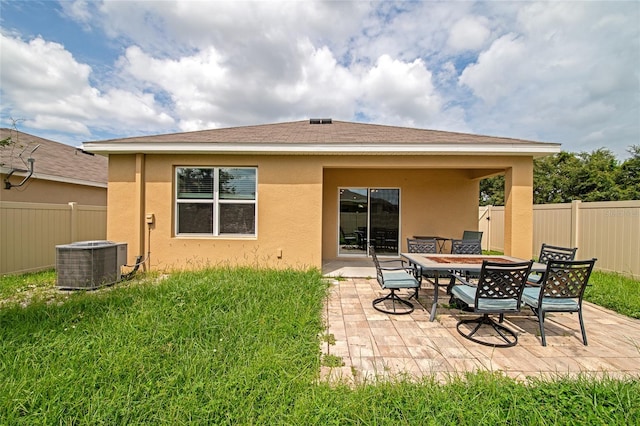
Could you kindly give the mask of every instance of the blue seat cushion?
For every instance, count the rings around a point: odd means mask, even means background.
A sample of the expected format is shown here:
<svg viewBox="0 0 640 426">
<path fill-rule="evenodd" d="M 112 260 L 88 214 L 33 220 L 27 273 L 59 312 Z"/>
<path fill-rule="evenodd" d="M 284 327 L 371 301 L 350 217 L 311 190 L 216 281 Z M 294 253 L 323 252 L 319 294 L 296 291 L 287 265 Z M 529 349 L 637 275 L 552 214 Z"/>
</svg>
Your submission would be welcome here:
<svg viewBox="0 0 640 426">
<path fill-rule="evenodd" d="M 541 289 L 540 287 L 528 287 L 524 289 L 522 297 L 522 302 L 535 308 L 539 308 L 544 311 L 576 311 L 579 309 L 578 300 L 575 298 L 564 298 L 544 297 L 540 308 L 538 305 L 539 301 L 539 296 Z"/>
<path fill-rule="evenodd" d="M 527 281 L 531 283 L 538 284 L 542 276 L 539 274 L 531 273 L 533 274 L 529 274 L 527 278 Z"/>
<path fill-rule="evenodd" d="M 518 307 L 516 299 L 505 299 L 479 298 L 478 302 L 478 306 L 474 307 L 476 311 L 517 311 Z M 451 291 L 452 294 L 459 299 L 470 306 L 475 306 L 476 287 L 465 285 L 454 285 Z"/>
<path fill-rule="evenodd" d="M 383 283 L 380 283 L 383 288 L 391 288 L 395 289 L 408 288 L 417 288 L 419 284 L 418 280 L 412 275 L 406 272 L 402 271 L 382 271 Z"/>
</svg>

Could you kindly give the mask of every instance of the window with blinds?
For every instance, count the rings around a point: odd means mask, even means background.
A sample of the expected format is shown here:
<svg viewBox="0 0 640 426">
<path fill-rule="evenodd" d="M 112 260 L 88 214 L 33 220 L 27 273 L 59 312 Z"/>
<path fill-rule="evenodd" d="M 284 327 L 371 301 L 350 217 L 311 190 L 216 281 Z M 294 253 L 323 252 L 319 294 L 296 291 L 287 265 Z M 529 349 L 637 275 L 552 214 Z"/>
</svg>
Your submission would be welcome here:
<svg viewBox="0 0 640 426">
<path fill-rule="evenodd" d="M 176 167 L 176 235 L 210 235 L 214 236 L 233 235 L 244 235 L 251 236 L 256 234 L 257 168 L 241 167 Z"/>
</svg>

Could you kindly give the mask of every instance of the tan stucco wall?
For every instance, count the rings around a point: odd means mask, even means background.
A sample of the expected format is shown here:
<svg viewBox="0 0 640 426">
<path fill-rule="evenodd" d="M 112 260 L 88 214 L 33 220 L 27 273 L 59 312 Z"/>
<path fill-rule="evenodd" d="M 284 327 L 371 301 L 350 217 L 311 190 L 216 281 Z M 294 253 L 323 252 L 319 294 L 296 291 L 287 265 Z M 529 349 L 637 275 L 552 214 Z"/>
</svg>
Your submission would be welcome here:
<svg viewBox="0 0 640 426">
<path fill-rule="evenodd" d="M 150 237 L 151 269 L 197 268 L 222 264 L 304 268 L 312 266 L 320 268 L 323 260 L 337 258 L 338 187 L 398 187 L 401 192 L 401 227 L 402 247 L 406 247 L 406 237 L 416 234 L 435 234 L 447 237 L 460 237 L 464 229 L 477 229 L 478 195 L 479 178 L 501 171 L 516 170 L 518 186 L 512 193 L 531 191 L 531 181 L 526 184 L 531 158 L 521 160 L 509 157 L 453 156 L 442 157 L 426 156 L 270 156 L 196 155 L 112 155 L 109 162 L 108 239 L 129 242 L 129 263 L 139 254 L 145 255 Z M 258 168 L 258 193 L 257 236 L 237 238 L 221 237 L 174 237 L 174 170 L 176 166 L 254 166 Z M 529 207 L 517 208 L 511 225 L 514 233 L 526 232 L 531 226 L 521 226 Z M 144 221 L 144 215 L 154 213 L 155 223 L 149 231 Z M 527 200 L 526 196 L 518 195 L 512 198 L 516 204 Z"/>
<path fill-rule="evenodd" d="M 156 219 L 150 233 L 151 266 L 155 269 L 195 268 L 222 264 L 304 268 L 321 265 L 322 193 L 322 168 L 310 158 L 265 156 L 252 158 L 233 156 L 146 155 L 145 159 L 144 174 L 145 179 L 144 192 L 146 198 L 143 215 L 153 213 Z M 245 166 L 258 168 L 258 190 L 257 237 L 174 237 L 173 179 L 175 166 Z M 130 242 L 129 255 L 132 261 L 138 253 L 146 254 L 146 247 L 141 250 L 137 236 L 142 228 L 137 224 L 135 208 L 136 156 L 122 155 L 111 155 L 110 160 L 110 181 L 108 235 L 109 239 Z M 141 232 L 148 239 L 147 229 L 145 224 Z"/>
<path fill-rule="evenodd" d="M 400 188 L 400 232 L 401 250 L 406 249 L 406 238 L 415 235 L 434 235 L 455 238 L 461 238 L 464 229 L 477 230 L 478 193 L 479 181 L 470 179 L 468 171 L 464 170 L 370 169 L 325 169 L 324 194 L 325 216 L 323 236 L 323 259 L 333 259 L 337 257 L 338 239 L 338 187 L 367 187 Z"/>
<path fill-rule="evenodd" d="M 105 206 L 107 203 L 107 188 L 95 187 L 31 178 L 21 187 L 15 187 L 8 190 L 5 189 L 4 182 L 6 175 L 0 174 L 0 201 L 26 202 L 60 204 L 66 204 L 70 202 L 76 202 L 80 205 Z M 21 176 L 13 176 L 10 181 L 17 184 L 24 178 Z"/>
</svg>

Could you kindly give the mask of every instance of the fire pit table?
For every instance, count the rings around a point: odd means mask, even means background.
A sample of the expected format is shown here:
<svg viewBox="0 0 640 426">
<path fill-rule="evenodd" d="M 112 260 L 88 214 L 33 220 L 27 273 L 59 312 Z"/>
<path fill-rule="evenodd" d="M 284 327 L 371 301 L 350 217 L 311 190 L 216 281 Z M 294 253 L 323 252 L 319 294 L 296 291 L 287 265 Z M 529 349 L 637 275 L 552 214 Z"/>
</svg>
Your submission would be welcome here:
<svg viewBox="0 0 640 426">
<path fill-rule="evenodd" d="M 486 260 L 494 262 L 509 263 L 514 263 L 527 261 L 519 258 L 503 255 L 463 255 L 441 254 L 407 253 L 401 253 L 401 256 L 411 264 L 419 265 L 422 269 L 423 273 L 426 271 L 431 271 L 435 272 L 435 280 L 427 279 L 434 285 L 434 299 L 430 315 L 430 322 L 435 319 L 438 297 L 439 287 L 444 285 L 439 285 L 439 280 L 440 276 L 445 277 L 450 276 L 453 271 L 461 271 L 478 274 L 481 270 L 483 261 Z M 547 269 L 545 264 L 534 262 L 531 272 L 543 272 Z"/>
</svg>

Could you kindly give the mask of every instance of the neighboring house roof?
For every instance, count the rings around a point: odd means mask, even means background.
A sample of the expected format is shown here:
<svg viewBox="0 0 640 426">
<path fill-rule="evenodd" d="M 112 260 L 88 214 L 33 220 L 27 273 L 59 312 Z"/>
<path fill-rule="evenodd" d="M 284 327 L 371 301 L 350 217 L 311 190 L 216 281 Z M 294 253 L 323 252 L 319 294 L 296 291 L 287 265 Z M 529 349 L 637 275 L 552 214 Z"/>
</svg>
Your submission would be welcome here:
<svg viewBox="0 0 640 426">
<path fill-rule="evenodd" d="M 190 132 L 88 142 L 83 143 L 83 148 L 91 152 L 106 154 L 129 153 L 226 153 L 267 154 L 337 154 L 354 153 L 370 155 L 413 154 L 452 155 L 480 154 L 485 155 L 525 155 L 542 156 L 559 152 L 560 144 L 538 142 L 516 139 L 420 129 L 329 120 L 327 124 L 311 124 L 312 120 L 218 129 Z"/>
<path fill-rule="evenodd" d="M 19 169 L 23 172 L 16 172 L 15 176 L 24 176 L 28 166 L 27 158 L 31 155 L 35 160 L 33 178 L 83 185 L 106 188 L 108 179 L 108 158 L 93 154 L 71 146 L 7 128 L 0 128 L 0 141 L 10 137 L 14 142 L 13 146 L 0 147 L 0 170 L 6 175 L 13 169 Z M 32 155 L 31 153 L 39 145 Z"/>
</svg>

